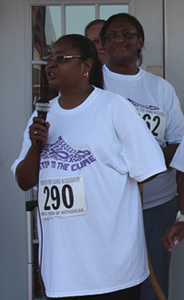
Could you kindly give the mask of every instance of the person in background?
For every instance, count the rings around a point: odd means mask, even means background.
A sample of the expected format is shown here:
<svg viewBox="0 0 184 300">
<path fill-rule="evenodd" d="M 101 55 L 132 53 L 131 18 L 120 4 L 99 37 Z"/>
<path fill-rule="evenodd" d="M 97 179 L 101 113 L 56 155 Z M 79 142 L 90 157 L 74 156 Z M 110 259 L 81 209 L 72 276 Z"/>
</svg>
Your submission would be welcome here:
<svg viewBox="0 0 184 300">
<path fill-rule="evenodd" d="M 105 20 L 101 19 L 97 19 L 92 21 L 85 27 L 84 35 L 88 38 L 94 43 L 98 53 L 98 56 L 103 66 L 104 62 L 105 64 L 106 58 L 105 52 L 103 46 L 101 42 L 100 32 L 102 27 L 105 22 Z"/>
<path fill-rule="evenodd" d="M 58 90 L 59 95 L 50 101 L 50 112 L 48 112 L 46 122 L 37 116 L 37 111 L 33 112 L 25 131 L 22 149 L 18 158 L 12 166 L 13 173 L 17 180 L 19 186 L 24 190 L 28 190 L 38 183 L 38 204 L 40 220 L 38 224 L 39 244 L 39 262 L 47 299 L 59 299 L 102 300 L 118 299 L 131 300 L 140 300 L 140 284 L 149 276 L 140 195 L 137 182 L 148 180 L 157 174 L 166 170 L 165 161 L 162 151 L 146 126 L 130 103 L 120 96 L 101 89 L 103 84 L 101 64 L 94 44 L 86 37 L 76 34 L 62 36 L 53 46 L 51 54 L 43 59 L 47 65 L 45 69 L 50 86 Z M 37 141 L 43 144 L 40 160 L 37 153 Z"/>
<path fill-rule="evenodd" d="M 136 108 L 139 114 L 145 122 L 163 151 L 167 167 L 167 171 L 161 174 L 154 179 L 143 185 L 143 208 L 145 231 L 148 249 L 155 274 L 161 287 L 167 296 L 168 292 L 169 268 L 170 257 L 161 241 L 163 235 L 166 228 L 174 222 L 177 209 L 177 195 L 176 172 L 173 168 L 169 167 L 171 160 L 184 134 L 184 117 L 180 107 L 180 104 L 173 87 L 167 81 L 160 77 L 147 72 L 140 68 L 142 61 L 142 50 L 144 46 L 144 31 L 142 25 L 135 17 L 125 13 L 121 13 L 112 16 L 105 22 L 101 30 L 101 38 L 106 54 L 106 65 L 103 65 L 104 85 L 104 89 L 123 96 Z M 146 280 L 141 287 L 141 300 L 156 300 L 157 296 L 155 293 L 149 280 Z"/>
<path fill-rule="evenodd" d="M 183 158 L 184 150 L 184 136 L 170 164 L 171 167 L 174 168 L 179 171 L 178 182 L 178 211 L 176 216 L 176 220 L 175 224 L 172 225 L 167 228 L 162 239 L 163 243 L 167 250 L 171 251 L 172 253 L 173 246 L 178 244 L 180 241 L 184 239 L 184 162 Z"/>
</svg>

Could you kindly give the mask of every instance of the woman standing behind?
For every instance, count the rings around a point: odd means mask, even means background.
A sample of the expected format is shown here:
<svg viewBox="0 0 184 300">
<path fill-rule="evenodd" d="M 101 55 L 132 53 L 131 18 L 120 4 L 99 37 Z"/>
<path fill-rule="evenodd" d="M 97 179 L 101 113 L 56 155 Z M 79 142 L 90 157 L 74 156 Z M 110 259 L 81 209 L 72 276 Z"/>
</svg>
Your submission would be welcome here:
<svg viewBox="0 0 184 300">
<path fill-rule="evenodd" d="M 36 116 L 35 111 L 31 117 L 25 130 L 23 146 L 19 157 L 12 166 L 12 171 L 16 176 L 19 186 L 26 191 L 38 183 L 39 189 L 39 195 L 38 199 L 40 215 L 39 236 L 39 254 L 40 267 L 46 294 L 49 299 L 69 299 L 75 297 L 82 300 L 89 299 L 111 299 L 140 300 L 140 285 L 148 276 L 148 269 L 140 197 L 137 181 L 143 181 L 158 173 L 165 171 L 165 164 L 163 154 L 144 123 L 129 103 L 120 96 L 101 89 L 94 86 L 102 87 L 101 67 L 95 46 L 88 38 L 78 35 L 67 35 L 59 39 L 53 46 L 51 54 L 43 60 L 47 63 L 46 72 L 50 86 L 55 88 L 60 92 L 58 97 L 50 101 L 51 107 L 46 123 Z M 37 144 L 38 140 L 43 143 L 43 148 L 38 169 Z"/>
<path fill-rule="evenodd" d="M 100 32 L 102 27 L 105 22 L 105 20 L 101 19 L 96 19 L 92 21 L 85 27 L 84 35 L 92 41 L 93 41 L 94 44 L 97 50 L 98 54 L 98 56 L 102 64 L 104 64 L 106 60 L 106 55 L 103 46 L 101 42 Z"/>
<path fill-rule="evenodd" d="M 101 37 L 107 56 L 107 63 L 103 66 L 104 82 L 105 89 L 116 93 L 125 97 L 137 110 L 140 116 L 144 119 L 153 135 L 162 149 L 164 154 L 167 167 L 167 171 L 149 182 L 143 185 L 143 198 L 144 220 L 147 243 L 154 271 L 162 289 L 168 295 L 169 263 L 170 259 L 168 253 L 162 244 L 161 239 L 167 226 L 173 223 L 175 219 L 177 210 L 176 191 L 176 175 L 175 170 L 169 168 L 169 164 L 184 133 L 184 119 L 178 99 L 172 86 L 166 81 L 139 68 L 142 62 L 142 58 L 141 51 L 144 45 L 144 32 L 141 24 L 136 18 L 128 14 L 122 13 L 110 17 L 103 26 L 101 32 Z M 156 300 L 157 297 L 148 279 L 142 286 L 142 300 Z"/>
</svg>

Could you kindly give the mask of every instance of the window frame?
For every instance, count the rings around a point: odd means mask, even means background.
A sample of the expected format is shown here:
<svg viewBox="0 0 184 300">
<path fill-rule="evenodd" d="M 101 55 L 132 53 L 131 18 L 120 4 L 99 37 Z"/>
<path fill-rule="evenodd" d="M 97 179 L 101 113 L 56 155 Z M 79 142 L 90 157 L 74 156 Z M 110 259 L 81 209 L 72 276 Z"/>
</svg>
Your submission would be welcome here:
<svg viewBox="0 0 184 300">
<path fill-rule="evenodd" d="M 128 10 L 131 15 L 135 14 L 135 0 L 116 0 L 112 2 L 112 0 L 67 0 L 56 0 L 52 2 L 51 1 L 39 0 L 37 1 L 27 0 L 27 4 L 25 7 L 25 18 L 27 19 L 25 29 L 25 56 L 26 66 L 27 82 L 26 87 L 27 93 L 27 97 L 28 118 L 31 114 L 33 109 L 33 105 L 32 101 L 33 97 L 32 92 L 33 92 L 33 88 L 32 71 L 33 65 L 43 65 L 43 61 L 38 61 L 32 60 L 32 6 L 61 6 L 61 34 L 64 35 L 66 31 L 66 27 L 65 26 L 66 22 L 65 13 L 65 6 L 79 6 L 86 5 L 84 6 L 90 5 L 88 6 L 95 5 L 95 19 L 99 18 L 99 11 L 100 11 L 99 7 L 102 5 L 128 5 Z"/>
</svg>

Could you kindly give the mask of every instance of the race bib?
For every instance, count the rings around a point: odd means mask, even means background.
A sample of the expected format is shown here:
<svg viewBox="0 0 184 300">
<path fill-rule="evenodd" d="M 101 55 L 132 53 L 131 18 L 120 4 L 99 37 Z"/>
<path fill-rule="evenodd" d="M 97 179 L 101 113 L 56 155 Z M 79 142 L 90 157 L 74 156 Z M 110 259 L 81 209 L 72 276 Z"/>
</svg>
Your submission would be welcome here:
<svg viewBox="0 0 184 300">
<path fill-rule="evenodd" d="M 165 128 L 165 114 L 163 111 L 156 109 L 158 110 L 143 108 L 145 107 L 136 107 L 138 113 L 146 123 L 149 129 L 152 133 L 157 142 L 162 146 L 164 140 Z"/>
<path fill-rule="evenodd" d="M 56 178 L 46 179 L 41 179 L 39 182 L 39 203 L 40 211 L 42 219 L 45 219 L 59 217 L 64 217 L 77 216 L 82 215 L 87 213 L 86 203 L 84 191 L 83 176 L 73 176 L 71 177 Z"/>
</svg>

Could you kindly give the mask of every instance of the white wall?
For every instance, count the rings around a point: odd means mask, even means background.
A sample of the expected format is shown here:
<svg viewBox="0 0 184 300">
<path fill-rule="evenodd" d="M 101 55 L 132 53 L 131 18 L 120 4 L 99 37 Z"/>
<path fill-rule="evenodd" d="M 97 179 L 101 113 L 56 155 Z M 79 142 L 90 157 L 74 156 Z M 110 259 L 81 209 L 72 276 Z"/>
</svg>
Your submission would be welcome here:
<svg viewBox="0 0 184 300">
<path fill-rule="evenodd" d="M 142 25 L 144 29 L 145 37 L 145 46 L 143 50 L 143 63 L 141 67 L 146 70 L 149 68 L 161 67 L 161 74 L 163 71 L 163 15 L 163 6 L 161 0 L 135 0 L 135 15 Z"/>
<path fill-rule="evenodd" d="M 10 168 L 11 165 L 19 153 L 22 140 L 22 135 L 26 123 L 27 111 L 25 95 L 25 66 L 24 17 L 24 0 L 18 0 L 14 1 L 8 0 L 0 0 L 0 7 L 0 79 L 0 144 L 0 189 L 1 193 L 0 204 L 0 293 L 0 300 L 27 300 L 27 278 L 27 265 L 26 267 L 27 257 L 26 223 L 25 212 L 25 194 L 19 189 L 14 181 Z"/>
<path fill-rule="evenodd" d="M 166 14 L 166 78 L 175 88 L 180 101 L 183 112 L 184 112 L 184 57 L 183 59 L 184 51 L 184 40 L 183 36 L 184 26 L 184 0 L 165 0 Z M 170 279 L 170 295 L 169 300 L 184 300 L 184 241 L 174 249 L 171 262 Z"/>
<path fill-rule="evenodd" d="M 166 4 L 166 77 L 169 82 L 175 87 L 177 94 L 180 100 L 183 111 L 184 111 L 184 78 L 183 80 L 184 72 L 184 36 L 183 38 L 184 32 L 184 0 L 165 0 Z"/>
</svg>

